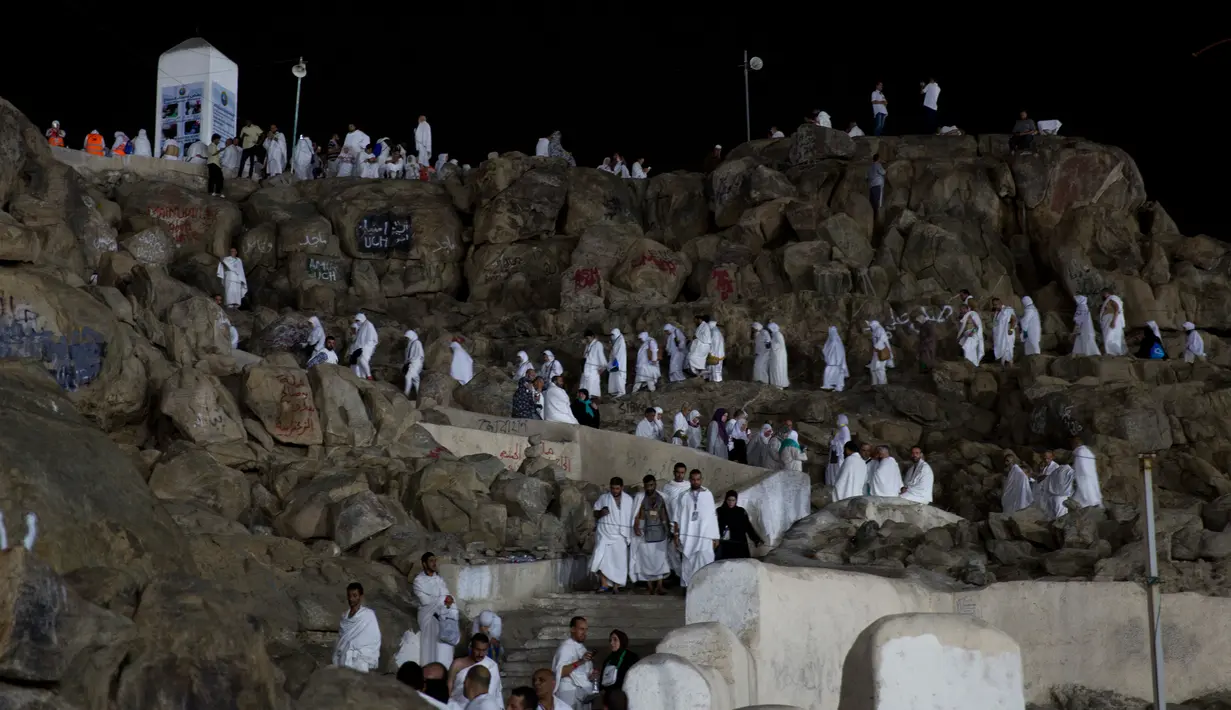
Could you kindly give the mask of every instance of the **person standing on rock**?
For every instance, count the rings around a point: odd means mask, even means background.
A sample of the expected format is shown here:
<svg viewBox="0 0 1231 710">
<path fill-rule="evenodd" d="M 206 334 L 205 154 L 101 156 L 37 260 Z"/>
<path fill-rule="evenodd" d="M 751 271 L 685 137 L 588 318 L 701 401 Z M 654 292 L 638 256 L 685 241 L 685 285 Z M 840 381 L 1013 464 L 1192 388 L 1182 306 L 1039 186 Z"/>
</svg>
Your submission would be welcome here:
<svg viewBox="0 0 1231 710">
<path fill-rule="evenodd" d="M 602 387 L 600 377 L 601 372 L 607 369 L 608 361 L 602 345 L 592 330 L 586 330 L 584 334 L 585 340 L 585 347 L 583 359 L 583 369 L 581 381 L 581 388 L 587 391 L 590 396 L 596 398 L 602 395 Z"/>
<path fill-rule="evenodd" d="M 312 328 L 308 336 L 301 344 L 309 349 L 310 356 L 325 348 L 326 335 L 322 324 L 318 316 L 311 316 L 308 320 Z"/>
<path fill-rule="evenodd" d="M 869 495 L 881 497 L 896 497 L 900 496 L 903 486 L 900 467 L 895 459 L 891 454 L 888 446 L 882 445 L 876 447 L 874 467 L 869 476 Z"/>
<path fill-rule="evenodd" d="M 409 398 L 412 387 L 418 395 L 421 374 L 425 358 L 424 348 L 415 331 L 409 329 L 404 335 L 408 341 L 405 353 L 404 368 L 404 395 Z"/>
<path fill-rule="evenodd" d="M 875 86 L 871 95 L 871 99 L 874 121 L 874 135 L 878 137 L 882 135 L 888 114 L 887 105 L 887 100 L 883 92 L 883 83 L 878 81 Z"/>
<path fill-rule="evenodd" d="M 365 314 L 359 313 L 355 317 L 352 327 L 355 333 L 348 356 L 348 362 L 352 367 L 354 374 L 362 379 L 373 380 L 371 369 L 371 358 L 378 343 L 379 338 L 375 328 Z"/>
<path fill-rule="evenodd" d="M 799 442 L 799 436 L 797 431 L 789 430 L 782 439 L 777 454 L 777 470 L 804 471 L 804 464 L 808 459 L 806 452 Z"/>
<path fill-rule="evenodd" d="M 833 492 L 833 501 L 838 501 L 864 496 L 868 477 L 868 465 L 859 453 L 859 446 L 853 441 L 848 441 L 844 444 L 843 451 L 844 457 Z"/>
<path fill-rule="evenodd" d="M 648 332 L 642 331 L 638 336 L 641 343 L 638 350 L 636 363 L 635 380 L 632 390 L 633 394 L 640 390 L 643 386 L 651 392 L 655 391 L 657 383 L 661 376 L 661 371 L 659 355 L 659 348 L 657 342 L 649 336 Z"/>
<path fill-rule="evenodd" d="M 872 357 L 868 367 L 871 372 L 872 386 L 882 386 L 887 384 L 887 368 L 894 367 L 893 354 L 888 333 L 878 321 L 869 322 L 872 344 Z"/>
<path fill-rule="evenodd" d="M 419 115 L 418 122 L 415 131 L 415 144 L 417 155 L 418 163 L 422 165 L 429 165 L 432 152 L 432 134 L 430 124 L 428 123 L 425 115 Z"/>
<path fill-rule="evenodd" d="M 1012 514 L 1030 507 L 1034 501 L 1029 478 L 1018 463 L 1016 455 L 1010 451 L 1004 451 L 1004 460 L 1006 470 L 1004 484 L 1001 499 L 1002 509 L 1005 514 Z"/>
<path fill-rule="evenodd" d="M 220 134 L 213 134 L 206 150 L 207 174 L 208 172 L 207 189 L 212 197 L 223 197 L 224 180 L 221 162 Z"/>
<path fill-rule="evenodd" d="M 450 376 L 463 386 L 473 379 L 474 373 L 473 360 L 463 347 L 463 339 L 459 335 L 451 341 L 450 346 L 452 357 L 450 368 Z"/>
<path fill-rule="evenodd" d="M 1038 499 L 1036 503 L 1048 520 L 1056 520 L 1066 515 L 1068 511 L 1065 501 L 1074 496 L 1075 490 L 1075 472 L 1072 466 L 1064 465 L 1056 465 L 1055 470 L 1048 475 L 1040 487 Z"/>
<path fill-rule="evenodd" d="M 1096 456 L 1080 437 L 1074 436 L 1071 440 L 1075 486 L 1073 498 L 1082 508 L 1091 507 L 1103 507 L 1103 500 L 1096 465 Z"/>
<path fill-rule="evenodd" d="M 727 460 L 732 447 L 728 436 L 726 427 L 728 416 L 725 408 L 719 408 L 714 411 L 707 432 L 706 441 L 708 453 L 721 459 Z"/>
<path fill-rule="evenodd" d="M 139 129 L 137 137 L 133 140 L 133 155 L 143 157 L 152 157 L 152 147 L 145 129 Z"/>
<path fill-rule="evenodd" d="M 1203 338 L 1197 330 L 1195 324 L 1191 322 L 1185 322 L 1182 326 L 1186 333 L 1186 343 L 1183 358 L 1186 363 L 1193 363 L 1198 359 L 1204 360 L 1206 356 L 1205 354 Z"/>
<path fill-rule="evenodd" d="M 544 420 L 576 425 L 580 422 L 573 413 L 569 396 L 564 388 L 562 376 L 558 375 L 546 384 L 546 386 L 542 394 Z"/>
<path fill-rule="evenodd" d="M 1110 289 L 1102 289 L 1103 302 L 1100 312 L 1100 320 L 1104 350 L 1105 354 L 1112 356 L 1123 356 L 1127 354 L 1127 350 L 1124 339 L 1125 318 L 1122 299 L 1112 293 Z"/>
<path fill-rule="evenodd" d="M 249 173 L 248 178 L 252 178 L 254 170 L 258 162 L 263 162 L 261 143 L 262 130 L 250 120 L 245 120 L 244 125 L 240 132 L 240 141 L 242 152 L 239 172 L 242 173 L 244 166 L 248 165 Z"/>
<path fill-rule="evenodd" d="M 347 586 L 348 610 L 341 616 L 338 639 L 332 657 L 332 665 L 349 668 L 364 673 L 378 666 L 381 646 L 381 634 L 377 618 L 372 610 L 362 605 L 364 591 L 362 585 L 357 582 L 353 582 Z"/>
<path fill-rule="evenodd" d="M 539 418 L 536 400 L 536 393 L 533 382 L 535 377 L 533 369 L 517 383 L 511 402 L 511 418 L 534 419 Z"/>
<path fill-rule="evenodd" d="M 629 566 L 629 546 L 635 512 L 633 502 L 623 492 L 623 480 L 619 477 L 614 477 L 610 480 L 609 491 L 602 494 L 594 504 L 594 517 L 596 521 L 596 536 L 589 570 L 599 575 L 600 585 L 598 593 L 618 593 L 627 582 Z"/>
<path fill-rule="evenodd" d="M 621 331 L 617 328 L 613 328 L 610 333 L 611 339 L 610 363 L 608 369 L 608 393 L 614 397 L 623 397 L 627 390 L 627 348 L 626 341 Z"/>
<path fill-rule="evenodd" d="M 831 325 L 828 329 L 828 334 L 826 342 L 823 348 L 823 357 L 825 362 L 822 389 L 827 391 L 843 392 L 845 385 L 845 381 L 849 375 L 845 348 L 837 327 Z"/>
<path fill-rule="evenodd" d="M 664 581 L 671 573 L 667 550 L 671 522 L 666 498 L 657 491 L 657 482 L 654 476 L 647 474 L 643 479 L 644 490 L 634 498 L 633 536 L 630 546 L 630 576 L 633 582 L 646 581 L 648 594 L 665 594 Z"/>
<path fill-rule="evenodd" d="M 240 168 L 240 163 L 242 159 L 242 152 L 234 138 L 228 138 L 222 152 L 220 162 L 224 177 L 228 179 L 237 178 Z"/>
<path fill-rule="evenodd" d="M 767 327 L 770 337 L 769 383 L 773 386 L 784 389 L 789 387 L 788 366 L 788 355 L 784 337 L 778 325 L 771 321 Z"/>
<path fill-rule="evenodd" d="M 774 438 L 772 424 L 764 423 L 758 433 L 750 437 L 747 449 L 747 464 L 762 468 L 774 468 L 774 453 L 770 447 L 777 444 Z"/>
<path fill-rule="evenodd" d="M 695 377 L 704 377 L 708 375 L 707 360 L 710 355 L 712 335 L 708 321 L 708 317 L 698 315 L 696 319 L 696 325 L 693 339 L 690 344 L 687 364 L 690 371 Z"/>
<path fill-rule="evenodd" d="M 963 357 L 977 368 L 985 355 L 984 347 L 983 326 L 980 315 L 968 305 L 964 304 L 960 307 L 961 319 L 958 329 L 959 335 L 959 343 L 963 352 Z"/>
<path fill-rule="evenodd" d="M 883 202 L 883 193 L 885 184 L 886 172 L 884 166 L 880 161 L 879 152 L 872 157 L 873 162 L 868 169 L 867 179 L 869 194 L 869 201 L 876 217 Z"/>
<path fill-rule="evenodd" d="M 1027 356 L 1040 354 L 1041 330 L 1041 320 L 1038 310 L 1030 296 L 1022 297 L 1023 311 L 1020 323 L 1020 338 L 1024 345 L 1024 353 Z"/>
<path fill-rule="evenodd" d="M 267 178 L 282 174 L 286 169 L 288 152 L 285 137 L 278 130 L 276 125 L 272 125 L 263 144 L 266 152 L 265 169 Z"/>
<path fill-rule="evenodd" d="M 549 381 L 555 381 L 556 378 L 563 375 L 563 368 L 560 362 L 555 358 L 554 353 L 550 350 L 545 350 L 543 354 L 543 361 L 538 371 L 541 375 Z"/>
<path fill-rule="evenodd" d="M 513 377 L 513 381 L 517 382 L 527 376 L 528 372 L 535 369 L 533 364 L 528 355 L 524 350 L 517 353 L 518 360 L 516 373 Z M 545 377 L 548 373 L 544 372 Z"/>
<path fill-rule="evenodd" d="M 686 335 L 676 326 L 669 323 L 663 327 L 668 334 L 665 346 L 669 361 L 669 382 L 680 382 L 686 379 L 684 372 L 688 354 Z"/>
<path fill-rule="evenodd" d="M 755 322 L 751 325 L 754 350 L 754 359 L 752 377 L 753 382 L 769 384 L 769 362 L 770 336 L 759 322 Z"/>
<path fill-rule="evenodd" d="M 420 665 L 425 666 L 431 663 L 451 664 L 454 659 L 454 645 L 441 641 L 441 613 L 454 605 L 454 599 L 450 594 L 446 584 L 438 572 L 438 558 L 430 552 L 425 552 L 421 558 L 422 572 L 415 577 L 412 584 L 412 589 L 419 603 L 418 617 L 420 648 Z"/>
<path fill-rule="evenodd" d="M 836 485 L 844 457 L 844 450 L 846 443 L 851 441 L 852 437 L 849 426 L 849 420 L 847 414 L 839 414 L 836 421 L 837 427 L 831 439 L 829 447 L 829 459 L 826 469 L 825 484 L 832 487 Z"/>
<path fill-rule="evenodd" d="M 747 414 L 742 410 L 736 410 L 726 423 L 726 431 L 730 447 L 728 455 L 729 460 L 748 465 L 748 437 Z"/>
<path fill-rule="evenodd" d="M 1095 339 L 1095 332 L 1086 296 L 1080 295 L 1075 297 L 1076 306 L 1074 316 L 1074 322 L 1073 345 L 1071 354 L 1079 356 L 1099 356 L 1100 352 Z"/>
<path fill-rule="evenodd" d="M 1011 307 L 1001 302 L 997 297 L 991 301 L 994 314 L 993 333 L 993 351 L 995 359 L 1004 367 L 1013 363 L 1016 340 L 1017 320 L 1016 314 Z"/>
<path fill-rule="evenodd" d="M 229 251 L 229 256 L 222 258 L 217 269 L 217 277 L 223 281 L 224 303 L 227 309 L 235 309 L 239 307 L 248 290 L 244 266 L 242 261 L 238 256 L 238 250 L 233 247 Z"/>
<path fill-rule="evenodd" d="M 687 587 L 695 573 L 713 561 L 720 537 L 714 498 L 711 492 L 702 486 L 702 472 L 694 468 L 689 474 L 689 489 L 677 498 L 675 507 L 670 511 L 675 531 L 674 539 L 681 552 L 680 586 Z"/>
<path fill-rule="evenodd" d="M 723 362 L 725 358 L 725 337 L 719 328 L 716 320 L 710 318 L 708 322 L 710 337 L 709 355 L 706 359 L 709 381 L 716 383 L 722 381 L 723 367 Z"/>
<path fill-rule="evenodd" d="M 899 494 L 903 499 L 923 504 L 931 504 L 933 499 L 934 475 L 929 463 L 925 459 L 921 447 L 916 446 L 911 448 L 912 465 L 908 471 Z"/>
<path fill-rule="evenodd" d="M 932 134 L 936 132 L 938 121 L 938 99 L 941 89 L 934 78 L 929 78 L 927 82 L 920 82 L 924 114 L 925 134 Z"/>
</svg>

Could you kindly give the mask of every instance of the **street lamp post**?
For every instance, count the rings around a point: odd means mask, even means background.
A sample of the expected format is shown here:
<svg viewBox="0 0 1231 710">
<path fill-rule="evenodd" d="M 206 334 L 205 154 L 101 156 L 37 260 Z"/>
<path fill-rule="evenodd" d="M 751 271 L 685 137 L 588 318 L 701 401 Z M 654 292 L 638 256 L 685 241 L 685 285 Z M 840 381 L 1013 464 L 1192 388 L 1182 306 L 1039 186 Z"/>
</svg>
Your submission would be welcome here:
<svg viewBox="0 0 1231 710">
<path fill-rule="evenodd" d="M 749 70 L 750 69 L 755 71 L 763 68 L 763 61 L 758 57 L 749 58 L 747 50 L 744 50 L 744 60 L 742 64 L 744 76 L 745 92 L 746 133 L 746 141 L 751 141 L 750 114 Z"/>
<path fill-rule="evenodd" d="M 299 112 L 302 81 L 306 74 L 306 64 L 301 56 L 299 62 L 292 67 L 292 73 L 297 79 L 296 97 L 292 141 L 293 146 L 298 144 L 298 118 Z"/>
</svg>

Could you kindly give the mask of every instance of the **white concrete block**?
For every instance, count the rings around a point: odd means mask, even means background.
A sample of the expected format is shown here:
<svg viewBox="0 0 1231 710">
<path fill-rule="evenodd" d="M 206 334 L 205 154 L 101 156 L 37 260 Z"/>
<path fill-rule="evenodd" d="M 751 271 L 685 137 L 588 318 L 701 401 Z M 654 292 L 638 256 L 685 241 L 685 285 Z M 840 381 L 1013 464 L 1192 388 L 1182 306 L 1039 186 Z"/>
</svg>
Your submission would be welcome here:
<svg viewBox="0 0 1231 710">
<path fill-rule="evenodd" d="M 675 655 L 685 658 L 700 668 L 712 670 L 723 684 L 711 688 L 712 694 L 725 696 L 725 706 L 730 707 L 740 707 L 754 701 L 755 661 L 737 637 L 723 625 L 713 622 L 688 625 L 672 631 L 657 645 L 657 653 Z"/>
<path fill-rule="evenodd" d="M 867 627 L 858 637 L 845 658 L 839 710 L 1025 710 L 1021 654 L 1018 644 L 1006 634 L 979 619 L 957 614 L 908 613 L 884 617 Z"/>
<path fill-rule="evenodd" d="M 629 700 L 629 707 L 638 710 L 725 710 L 721 707 L 714 705 L 706 673 L 686 659 L 676 655 L 655 653 L 641 660 L 628 671 L 623 688 Z"/>
</svg>

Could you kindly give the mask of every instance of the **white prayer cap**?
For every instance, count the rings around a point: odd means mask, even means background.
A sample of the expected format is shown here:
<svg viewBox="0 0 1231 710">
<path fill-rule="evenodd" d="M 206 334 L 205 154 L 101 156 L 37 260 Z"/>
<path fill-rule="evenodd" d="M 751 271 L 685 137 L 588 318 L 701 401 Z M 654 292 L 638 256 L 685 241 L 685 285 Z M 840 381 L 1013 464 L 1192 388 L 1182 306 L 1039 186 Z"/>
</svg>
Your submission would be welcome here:
<svg viewBox="0 0 1231 710">
<path fill-rule="evenodd" d="M 618 337 L 622 334 L 621 333 L 620 329 L 617 328 L 613 328 L 610 333 L 611 337 Z"/>
<path fill-rule="evenodd" d="M 843 414 L 839 414 L 837 418 L 837 424 L 842 427 L 848 426 L 849 422 L 847 415 Z"/>
<path fill-rule="evenodd" d="M 554 353 L 549 350 L 545 350 L 543 354 L 544 360 L 554 360 Z"/>
<path fill-rule="evenodd" d="M 659 415 L 663 414 L 663 409 L 660 407 L 654 407 L 655 412 Z"/>
<path fill-rule="evenodd" d="M 768 325 L 768 329 L 772 332 L 776 332 L 779 330 L 779 326 L 776 323 L 772 322 Z"/>
<path fill-rule="evenodd" d="M 1034 302 L 1032 298 L 1028 296 L 1024 296 L 1021 300 L 1023 306 L 1032 306 Z"/>
<path fill-rule="evenodd" d="M 1184 322 L 1182 325 L 1183 328 L 1188 331 L 1195 330 L 1195 324 L 1191 322 Z"/>
<path fill-rule="evenodd" d="M 648 341 L 649 337 L 648 332 L 642 332 L 638 333 L 638 338 L 642 341 Z"/>
<path fill-rule="evenodd" d="M 675 328 L 676 327 L 672 324 L 668 323 L 669 324 L 664 325 L 663 330 L 667 332 L 672 332 Z"/>
<path fill-rule="evenodd" d="M 721 150 L 722 148 L 723 147 L 719 144 L 717 144 L 713 147 L 717 150 Z"/>
<path fill-rule="evenodd" d="M 762 330 L 763 328 L 762 324 L 758 322 L 754 322 L 751 326 L 753 330 Z"/>
<path fill-rule="evenodd" d="M 355 317 L 355 322 L 362 323 L 367 321 L 366 315 L 362 313 L 358 313 Z"/>
<path fill-rule="evenodd" d="M 408 330 L 404 333 L 404 337 L 412 341 L 417 339 L 417 333 L 413 330 Z"/>
</svg>

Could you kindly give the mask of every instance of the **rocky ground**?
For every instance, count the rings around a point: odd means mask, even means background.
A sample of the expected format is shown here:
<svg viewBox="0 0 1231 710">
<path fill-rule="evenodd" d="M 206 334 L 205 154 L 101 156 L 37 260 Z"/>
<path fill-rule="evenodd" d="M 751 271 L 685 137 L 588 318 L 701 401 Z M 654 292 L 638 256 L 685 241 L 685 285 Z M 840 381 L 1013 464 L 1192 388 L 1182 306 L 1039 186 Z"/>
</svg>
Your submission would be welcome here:
<svg viewBox="0 0 1231 710">
<path fill-rule="evenodd" d="M 727 383 L 688 382 L 602 404 L 604 426 L 630 432 L 644 407 L 746 407 L 755 421 L 793 418 L 805 444 L 824 450 L 837 413 L 848 413 L 857 437 L 893 447 L 900 461 L 914 444 L 923 445 L 936 472 L 936 504 L 957 517 L 877 524 L 861 509 L 827 509 L 798 524 L 776 556 L 781 562 L 849 566 L 959 586 L 1027 578 L 1141 579 L 1140 451 L 1159 451 L 1156 480 L 1165 589 L 1224 594 L 1231 545 L 1231 446 L 1227 437 L 1231 353 L 1217 335 L 1231 329 L 1231 260 L 1222 241 L 1180 234 L 1161 205 L 1149 202 L 1137 166 L 1124 151 L 1075 138 L 1043 137 L 1032 155 L 1009 156 L 1006 136 L 865 138 L 805 125 L 788 138 L 740 145 L 712 175 L 676 172 L 637 182 L 514 152 L 486 162 L 464 177 L 446 168 L 442 181 L 229 181 L 225 200 L 181 184 L 140 179 L 130 173 L 79 174 L 53 159 L 40 131 L 0 99 L 0 489 L 11 540 L 21 540 L 21 514 L 36 510 L 42 523 L 35 555 L 0 556 L 0 619 L 0 695 L 24 708 L 201 707 L 224 695 L 244 709 L 395 703 L 399 689 L 324 669 L 346 582 L 360 580 L 382 621 L 388 653 L 414 616 L 406 575 L 425 548 L 458 562 L 479 562 L 519 551 L 548 557 L 587 549 L 594 487 L 570 482 L 539 458 L 510 473 L 492 456 L 454 457 L 417 426 L 437 404 L 506 416 L 516 351 L 552 349 L 575 376 L 584 329 L 660 335 L 667 321 L 691 329 L 694 314 L 712 314 L 727 334 Z M 1030 513 L 1000 515 L 1001 451 L 1011 449 L 1029 463 L 1076 432 L 1094 446 L 1108 507 L 1049 523 Z M 1157 320 L 1173 358 L 1183 349 L 1179 324 L 1189 319 L 1205 330 L 1207 362 L 1069 357 L 1073 296 L 1106 286 L 1123 296 L 1130 325 Z M 958 356 L 954 293 L 965 287 L 985 306 L 993 295 L 1016 307 L 1030 294 L 1043 314 L 1045 352 L 1008 368 L 972 366 Z M 372 383 L 340 367 L 303 368 L 308 315 L 318 314 L 345 349 L 352 314 L 362 309 L 379 327 Z M 751 383 L 750 322 L 771 320 L 787 334 L 793 387 L 784 391 Z M 217 260 L 234 244 L 248 267 L 250 307 L 225 314 L 239 330 L 241 352 L 231 352 L 224 314 L 215 304 Z M 853 378 L 842 394 L 820 393 L 820 350 L 829 324 L 844 334 Z M 425 342 L 427 361 L 419 407 L 400 395 L 401 333 L 412 326 Z M 873 392 L 863 366 L 871 356 L 866 320 L 890 326 L 897 360 L 888 385 Z M 921 310 L 938 319 L 941 366 L 918 375 L 915 334 L 906 320 Z M 476 361 L 476 380 L 460 388 L 447 376 L 448 341 L 458 334 Z M 887 162 L 888 184 L 879 220 L 867 201 L 864 176 L 873 151 Z M 45 632 L 49 608 L 56 609 L 54 641 L 22 643 Z"/>
</svg>

